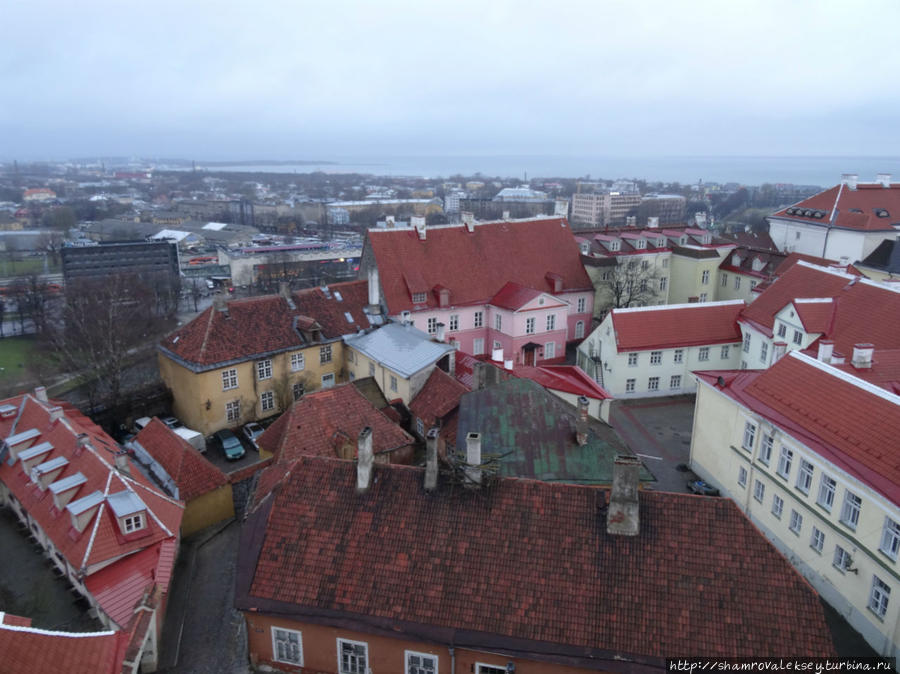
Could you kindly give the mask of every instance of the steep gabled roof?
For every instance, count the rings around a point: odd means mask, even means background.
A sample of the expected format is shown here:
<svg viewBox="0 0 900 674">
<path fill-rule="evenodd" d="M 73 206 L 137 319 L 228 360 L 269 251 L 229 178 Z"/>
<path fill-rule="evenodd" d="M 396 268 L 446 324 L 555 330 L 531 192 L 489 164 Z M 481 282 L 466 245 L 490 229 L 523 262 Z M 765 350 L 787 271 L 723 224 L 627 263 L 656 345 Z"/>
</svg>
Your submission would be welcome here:
<svg viewBox="0 0 900 674">
<path fill-rule="evenodd" d="M 448 414 L 459 405 L 460 398 L 471 389 L 439 368 L 435 368 L 422 388 L 409 405 L 410 412 L 423 420 L 426 429 L 434 424 L 436 420 L 441 418 Z"/>
<path fill-rule="evenodd" d="M 553 292 L 553 286 L 547 279 L 548 272 L 561 276 L 564 291 L 592 289 L 592 284 L 580 261 L 579 249 L 565 218 L 536 218 L 527 220 L 478 223 L 470 233 L 464 225 L 428 227 L 425 240 L 420 240 L 415 230 L 368 230 L 366 246 L 371 247 L 379 271 L 381 285 L 389 314 L 395 315 L 402 311 L 438 307 L 438 300 L 429 291 L 425 303 L 413 304 L 411 292 L 427 292 L 439 285 L 450 289 L 453 305 L 485 304 L 509 281 L 538 291 Z M 417 279 L 415 288 L 408 287 L 409 279 Z"/>
<path fill-rule="evenodd" d="M 846 185 L 837 185 L 774 213 L 771 217 L 824 226 L 831 226 L 860 231 L 891 231 L 900 220 L 900 184 L 892 184 L 888 188 L 879 183 L 860 183 L 853 189 Z M 835 216 L 832 223 L 832 212 Z"/>
<path fill-rule="evenodd" d="M 423 469 L 376 464 L 370 488 L 361 494 L 356 488 L 356 466 L 351 462 L 309 457 L 298 460 L 273 494 L 252 512 L 243 530 L 236 594 L 237 607 L 311 621 L 324 614 L 374 630 L 384 625 L 435 643 L 467 643 L 482 649 L 515 643 L 519 653 L 536 651 L 593 662 L 621 658 L 656 664 L 688 645 L 696 656 L 822 655 L 835 653 L 816 593 L 729 499 L 640 491 L 640 534 L 634 537 L 609 535 L 606 529 L 607 489 L 520 479 L 500 479 L 486 490 L 463 490 L 441 483 L 434 494 L 423 491 Z"/>
<path fill-rule="evenodd" d="M 746 304 L 741 300 L 644 307 L 625 309 L 613 309 L 610 313 L 616 336 L 618 352 L 642 350 L 685 347 L 699 345 L 740 342 L 742 338 L 737 319 Z"/>
<path fill-rule="evenodd" d="M 832 325 L 836 304 L 833 298 L 796 298 L 792 304 L 806 332 L 825 334 Z"/>
<path fill-rule="evenodd" d="M 360 431 L 367 426 L 373 429 L 373 448 L 375 453 L 391 451 L 415 443 L 414 438 L 394 423 L 381 411 L 375 408 L 352 383 L 305 395 L 295 403 L 258 438 L 260 448 L 273 454 L 276 462 L 289 461 L 305 455 L 337 457 L 340 449 L 348 445 L 352 446 L 352 456 L 356 456 L 356 444 Z"/>
<path fill-rule="evenodd" d="M 528 367 L 524 366 L 516 367 L 514 372 L 516 376 L 533 380 L 547 389 L 565 392 L 574 395 L 603 400 L 613 398 L 610 394 L 586 374 L 580 367 L 573 365 L 549 365 L 551 366 Z"/>
<path fill-rule="evenodd" d="M 499 308 L 515 311 L 521 308 L 531 301 L 541 296 L 542 292 L 513 282 L 509 282 L 502 287 L 490 300 L 490 304 Z"/>
</svg>

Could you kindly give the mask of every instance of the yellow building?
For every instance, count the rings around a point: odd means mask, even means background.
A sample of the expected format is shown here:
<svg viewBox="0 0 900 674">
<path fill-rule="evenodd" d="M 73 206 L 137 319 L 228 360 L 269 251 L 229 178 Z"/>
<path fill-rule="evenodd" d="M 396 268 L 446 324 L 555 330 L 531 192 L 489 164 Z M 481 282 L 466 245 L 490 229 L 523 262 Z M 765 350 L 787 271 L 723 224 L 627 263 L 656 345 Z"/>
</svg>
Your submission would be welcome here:
<svg viewBox="0 0 900 674">
<path fill-rule="evenodd" d="M 345 380 L 342 335 L 355 333 L 373 326 L 366 311 L 367 285 L 366 281 L 354 281 L 289 293 L 285 287 L 282 294 L 227 301 L 221 300 L 186 325 L 166 337 L 158 347 L 161 377 L 173 394 L 175 414 L 189 427 L 206 434 L 278 414 L 306 392 L 327 388 Z"/>
</svg>

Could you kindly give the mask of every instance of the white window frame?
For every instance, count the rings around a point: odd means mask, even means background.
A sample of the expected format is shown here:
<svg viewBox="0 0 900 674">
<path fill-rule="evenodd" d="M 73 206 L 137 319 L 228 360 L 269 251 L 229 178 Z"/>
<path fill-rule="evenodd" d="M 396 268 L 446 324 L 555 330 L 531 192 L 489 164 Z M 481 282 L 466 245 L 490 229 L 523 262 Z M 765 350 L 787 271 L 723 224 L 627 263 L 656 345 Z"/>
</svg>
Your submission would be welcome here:
<svg viewBox="0 0 900 674">
<path fill-rule="evenodd" d="M 544 346 L 544 359 L 550 359 L 555 358 L 555 352 L 556 342 L 547 342 Z"/>
<path fill-rule="evenodd" d="M 484 354 L 484 338 L 475 338 L 473 341 L 473 355 L 480 355 Z"/>
<path fill-rule="evenodd" d="M 737 481 L 739 486 L 746 487 L 747 484 L 748 472 L 745 466 L 740 466 L 739 469 Z"/>
<path fill-rule="evenodd" d="M 556 329 L 555 325 L 556 321 L 556 315 L 552 313 L 546 316 L 546 331 L 552 331 Z"/>
<path fill-rule="evenodd" d="M 749 353 L 751 344 L 751 335 L 748 331 L 748 333 L 744 335 L 743 344 L 743 350 L 745 353 Z"/>
<path fill-rule="evenodd" d="M 781 519 L 783 512 L 784 503 L 784 499 L 776 493 L 773 496 L 771 512 L 777 519 Z"/>
<path fill-rule="evenodd" d="M 836 545 L 832 563 L 834 567 L 843 573 L 848 570 L 852 565 L 852 555 L 846 549 L 839 545 Z"/>
<path fill-rule="evenodd" d="M 326 373 L 321 376 L 320 384 L 322 389 L 328 389 L 334 387 L 335 383 L 335 373 Z"/>
<path fill-rule="evenodd" d="M 301 371 L 305 369 L 305 354 L 302 352 L 291 353 L 291 371 L 294 372 Z"/>
<path fill-rule="evenodd" d="M 584 313 L 586 310 L 586 298 L 580 296 L 577 300 L 577 304 L 576 313 Z"/>
<path fill-rule="evenodd" d="M 575 338 L 580 339 L 584 338 L 585 326 L 584 321 L 578 320 L 575 325 Z"/>
<path fill-rule="evenodd" d="M 840 522 L 855 531 L 858 524 L 861 511 L 862 501 L 861 497 L 847 489 L 845 489 L 844 501 L 842 505 L 840 517 Z"/>
<path fill-rule="evenodd" d="M 739 290 L 741 285 L 741 277 L 738 275 L 736 275 L 734 281 L 734 288 L 735 290 Z"/>
<path fill-rule="evenodd" d="M 720 358 L 723 359 L 728 359 L 730 356 L 730 345 L 723 345 L 721 348 Z"/>
<path fill-rule="evenodd" d="M 434 654 L 406 650 L 404 654 L 405 670 L 404 674 L 439 674 L 439 659 L 438 655 Z M 433 667 L 426 668 L 410 664 L 410 657 L 415 657 L 424 659 L 428 659 L 432 661 Z"/>
<path fill-rule="evenodd" d="M 752 452 L 754 446 L 757 429 L 757 425 L 750 421 L 745 421 L 745 427 L 743 433 L 741 448 Z"/>
<path fill-rule="evenodd" d="M 770 463 L 774 446 L 774 436 L 769 433 L 763 433 L 760 444 L 759 457 L 760 462 L 768 466 Z"/>
<path fill-rule="evenodd" d="M 339 674 L 367 674 L 369 669 L 368 646 L 367 642 L 362 642 L 341 638 L 337 638 L 337 661 Z M 351 667 L 344 668 L 342 656 L 342 644 L 346 644 L 354 646 L 363 646 L 366 653 L 362 656 L 364 660 L 362 663 L 357 662 Z M 356 658 L 359 657 L 355 655 L 352 657 Z M 360 664 L 363 666 L 360 669 Z"/>
<path fill-rule="evenodd" d="M 292 393 L 294 401 L 298 400 L 304 395 L 305 389 L 303 382 L 295 382 L 292 386 Z"/>
<path fill-rule="evenodd" d="M 420 437 L 424 437 L 425 433 L 424 426 L 424 422 L 422 418 L 418 417 L 416 419 L 416 432 Z"/>
<path fill-rule="evenodd" d="M 802 529 L 803 517 L 801 513 L 792 508 L 790 517 L 789 526 L 790 531 L 799 536 Z"/>
<path fill-rule="evenodd" d="M 638 352 L 629 352 L 627 355 L 627 362 L 628 366 L 633 367 L 638 365 Z"/>
<path fill-rule="evenodd" d="M 323 365 L 332 362 L 333 357 L 332 346 L 331 344 L 327 344 L 320 346 L 320 365 Z"/>
<path fill-rule="evenodd" d="M 878 576 L 873 574 L 873 581 L 867 608 L 879 618 L 883 619 L 886 614 L 891 590 L 889 586 L 881 580 Z"/>
<path fill-rule="evenodd" d="M 795 329 L 792 340 L 794 344 L 802 346 L 803 337 L 803 333 Z"/>
<path fill-rule="evenodd" d="M 534 334 L 536 325 L 536 317 L 527 317 L 526 320 L 525 330 L 525 334 Z"/>
<path fill-rule="evenodd" d="M 778 329 L 778 333 L 777 333 L 779 337 L 784 338 L 786 335 L 787 328 L 786 324 L 782 323 L 779 323 Z"/>
<path fill-rule="evenodd" d="M 498 331 L 502 331 L 502 315 L 498 313 L 493 317 L 495 318 L 494 323 L 494 329 Z"/>
<path fill-rule="evenodd" d="M 229 401 L 225 403 L 226 421 L 228 422 L 239 421 L 241 417 L 240 407 L 240 403 L 239 399 L 234 401 Z"/>
<path fill-rule="evenodd" d="M 709 360 L 709 347 L 700 347 L 698 351 L 698 361 L 705 362 Z"/>
<path fill-rule="evenodd" d="M 674 375 L 671 375 L 670 380 L 670 389 L 677 389 L 681 387 L 681 381 L 682 375 L 678 374 Z"/>
<path fill-rule="evenodd" d="M 701 273 L 701 284 L 704 285 L 708 285 L 709 283 L 710 275 L 710 271 L 708 270 L 703 270 Z"/>
<path fill-rule="evenodd" d="M 261 393 L 260 398 L 260 407 L 263 412 L 270 411 L 275 409 L 275 399 L 273 391 L 266 391 Z"/>
<path fill-rule="evenodd" d="M 398 392 L 398 378 L 394 375 L 390 375 L 389 385 L 392 392 Z"/>
<path fill-rule="evenodd" d="M 776 474 L 784 479 L 788 479 L 792 466 L 794 453 L 792 449 L 784 445 L 782 445 L 776 470 Z"/>
<path fill-rule="evenodd" d="M 437 329 L 437 318 L 432 316 L 427 319 L 427 330 L 428 334 L 432 335 L 436 333 Z"/>
<path fill-rule="evenodd" d="M 298 631 L 272 626 L 271 628 L 272 646 L 273 660 L 276 662 L 290 664 L 303 667 L 303 650 L 302 633 Z M 280 640 L 278 638 L 278 631 L 290 636 L 296 635 L 298 641 L 296 645 L 298 648 L 298 656 L 295 660 L 288 657 L 283 658 L 279 656 L 279 652 L 278 645 Z M 284 641 L 289 648 L 291 644 L 289 641 Z"/>
<path fill-rule="evenodd" d="M 143 514 L 141 512 L 126 516 L 123 519 L 123 525 L 124 533 L 128 534 L 144 529 L 146 525 Z"/>
<path fill-rule="evenodd" d="M 683 362 L 683 349 L 676 349 L 674 352 L 673 362 L 677 364 Z"/>
<path fill-rule="evenodd" d="M 448 327 L 449 331 L 459 331 L 459 314 L 452 314 L 449 316 Z"/>
<path fill-rule="evenodd" d="M 260 381 L 272 378 L 272 359 L 265 359 L 263 360 L 257 361 L 256 366 L 258 380 Z"/>
<path fill-rule="evenodd" d="M 767 360 L 768 350 L 768 343 L 764 341 L 761 343 L 760 356 L 761 360 L 764 364 Z"/>
<path fill-rule="evenodd" d="M 824 547 L 825 533 L 813 524 L 810 542 L 810 547 L 818 553 L 821 554 Z"/>
<path fill-rule="evenodd" d="M 662 351 L 650 351 L 650 365 L 660 365 L 662 360 Z"/>
<path fill-rule="evenodd" d="M 475 662 L 475 674 L 506 674 L 507 670 L 505 666 L 486 664 L 488 663 L 483 663 Z"/>
<path fill-rule="evenodd" d="M 667 288 L 668 279 L 667 277 L 663 277 L 659 279 L 659 290 L 664 292 Z"/>
<path fill-rule="evenodd" d="M 814 472 L 814 465 L 801 457 L 799 464 L 796 486 L 803 494 L 808 495 L 812 484 Z"/>
<path fill-rule="evenodd" d="M 727 287 L 728 277 L 726 273 L 723 273 L 722 275 L 721 282 L 721 286 L 723 287 Z"/>
<path fill-rule="evenodd" d="M 628 378 L 630 379 L 626 379 L 625 392 L 628 393 L 632 393 L 635 391 L 636 383 L 636 379 L 632 378 Z"/>
<path fill-rule="evenodd" d="M 891 559 L 896 561 L 900 550 L 900 524 L 886 516 L 885 519 L 879 550 Z"/>
<path fill-rule="evenodd" d="M 648 377 L 648 391 L 659 391 L 659 376 Z"/>
<path fill-rule="evenodd" d="M 754 483 L 754 499 L 761 503 L 763 502 L 765 494 L 765 485 L 761 481 L 757 479 Z"/>
<path fill-rule="evenodd" d="M 221 371 L 222 375 L 223 391 L 230 390 L 238 388 L 238 376 L 236 367 Z"/>
<path fill-rule="evenodd" d="M 370 377 L 374 377 L 376 373 L 376 366 L 374 362 L 369 362 L 369 368 L 368 366 L 369 375 Z"/>
<path fill-rule="evenodd" d="M 483 317 L 484 311 L 475 311 L 473 318 L 473 328 L 479 328 L 483 327 Z"/>
<path fill-rule="evenodd" d="M 835 480 L 823 472 L 820 481 L 820 485 L 817 497 L 817 504 L 824 508 L 828 512 L 832 512 L 837 485 Z"/>
<path fill-rule="evenodd" d="M 427 302 L 427 293 L 423 292 L 416 292 L 412 293 L 411 297 L 413 304 L 421 304 Z"/>
</svg>

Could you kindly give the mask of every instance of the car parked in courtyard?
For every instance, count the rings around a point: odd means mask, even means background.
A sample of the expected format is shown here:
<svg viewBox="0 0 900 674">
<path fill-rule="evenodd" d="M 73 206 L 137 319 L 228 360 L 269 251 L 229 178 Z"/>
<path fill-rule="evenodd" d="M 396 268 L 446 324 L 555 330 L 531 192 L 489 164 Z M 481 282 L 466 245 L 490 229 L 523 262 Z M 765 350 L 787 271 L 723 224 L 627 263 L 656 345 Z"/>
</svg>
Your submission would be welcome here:
<svg viewBox="0 0 900 674">
<path fill-rule="evenodd" d="M 227 429 L 223 429 L 214 433 L 214 440 L 221 450 L 226 459 L 231 460 L 236 460 L 242 458 L 245 454 L 245 450 L 238 437 L 231 431 Z"/>
</svg>

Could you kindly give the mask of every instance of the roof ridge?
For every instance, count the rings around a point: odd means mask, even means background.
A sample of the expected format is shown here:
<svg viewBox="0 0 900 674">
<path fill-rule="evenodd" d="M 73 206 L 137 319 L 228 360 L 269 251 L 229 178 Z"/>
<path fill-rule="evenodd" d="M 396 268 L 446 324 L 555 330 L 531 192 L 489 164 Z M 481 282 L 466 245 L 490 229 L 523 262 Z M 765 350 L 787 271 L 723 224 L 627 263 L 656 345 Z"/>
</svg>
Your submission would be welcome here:
<svg viewBox="0 0 900 674">
<path fill-rule="evenodd" d="M 836 377 L 862 390 L 872 394 L 896 405 L 900 407 L 900 396 L 856 376 L 849 372 L 842 370 L 796 350 L 792 350 L 787 355 L 798 359 L 806 364 L 814 367 L 826 373 Z"/>
<path fill-rule="evenodd" d="M 734 305 L 745 304 L 744 300 L 737 299 L 735 300 L 726 300 L 711 302 L 698 302 L 677 304 L 655 305 L 651 305 L 639 307 L 617 308 L 612 309 L 611 312 L 620 313 L 629 313 L 645 311 L 694 308 L 715 307 Z"/>
<path fill-rule="evenodd" d="M 207 310 L 209 314 L 203 340 L 199 352 L 201 360 L 205 354 L 206 347 L 211 333 L 211 329 L 214 316 L 217 310 L 214 306 L 210 306 Z"/>
</svg>

